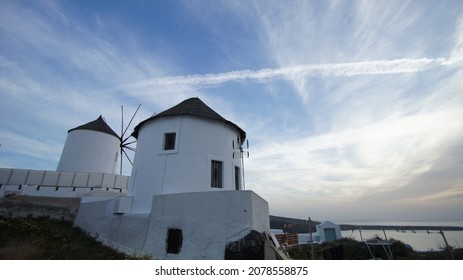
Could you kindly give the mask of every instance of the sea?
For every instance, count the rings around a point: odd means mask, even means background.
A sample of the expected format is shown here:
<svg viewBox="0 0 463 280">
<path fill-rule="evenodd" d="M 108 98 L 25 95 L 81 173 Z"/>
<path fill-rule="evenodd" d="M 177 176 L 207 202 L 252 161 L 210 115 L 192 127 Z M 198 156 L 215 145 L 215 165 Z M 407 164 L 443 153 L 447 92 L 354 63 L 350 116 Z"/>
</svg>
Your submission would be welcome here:
<svg viewBox="0 0 463 280">
<path fill-rule="evenodd" d="M 416 251 L 437 251 L 445 248 L 445 242 L 443 237 L 438 230 L 371 230 L 361 229 L 361 231 L 357 230 L 349 230 L 341 231 L 342 237 L 352 238 L 359 241 L 374 238 L 377 236 L 383 239 L 392 239 L 399 240 L 409 245 Z M 351 221 L 343 221 L 338 224 L 363 225 L 374 225 L 397 226 L 450 226 L 463 227 L 463 221 L 395 221 L 379 222 Z M 463 248 L 463 231 L 449 231 L 443 230 L 443 233 L 449 245 L 455 248 Z"/>
</svg>

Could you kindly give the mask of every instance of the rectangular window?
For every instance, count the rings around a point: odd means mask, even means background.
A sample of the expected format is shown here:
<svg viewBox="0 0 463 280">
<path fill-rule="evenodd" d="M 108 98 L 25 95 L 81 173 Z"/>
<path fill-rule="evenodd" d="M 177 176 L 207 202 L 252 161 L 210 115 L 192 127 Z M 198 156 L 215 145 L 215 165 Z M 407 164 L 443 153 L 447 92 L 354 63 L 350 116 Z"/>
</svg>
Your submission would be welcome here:
<svg viewBox="0 0 463 280">
<path fill-rule="evenodd" d="M 211 187 L 214 188 L 222 188 L 223 174 L 223 162 L 219 161 L 212 160 L 211 163 Z"/>
<path fill-rule="evenodd" d="M 176 137 L 176 133 L 165 133 L 164 136 L 164 150 L 174 150 L 175 148 Z"/>
<path fill-rule="evenodd" d="M 235 188 L 236 190 L 240 190 L 240 177 L 241 179 L 240 167 L 236 166 L 235 167 Z"/>
</svg>

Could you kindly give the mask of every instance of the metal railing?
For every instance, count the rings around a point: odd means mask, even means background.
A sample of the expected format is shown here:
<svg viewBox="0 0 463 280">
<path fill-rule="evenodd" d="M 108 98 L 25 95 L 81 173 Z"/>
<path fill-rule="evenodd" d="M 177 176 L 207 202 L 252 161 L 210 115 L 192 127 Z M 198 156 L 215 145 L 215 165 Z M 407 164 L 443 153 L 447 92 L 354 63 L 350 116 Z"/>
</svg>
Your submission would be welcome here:
<svg viewBox="0 0 463 280">
<path fill-rule="evenodd" d="M 128 186 L 129 176 L 104 173 L 92 173 L 74 172 L 50 171 L 38 170 L 16 169 L 0 168 L 0 187 L 4 185 L 14 185 L 21 186 L 25 185 L 30 186 L 37 186 L 37 191 L 42 187 L 55 187 L 57 191 L 60 187 L 73 188 L 73 192 L 78 188 L 83 188 L 92 190 L 97 189 L 116 190 L 120 192 L 127 190 Z"/>
</svg>

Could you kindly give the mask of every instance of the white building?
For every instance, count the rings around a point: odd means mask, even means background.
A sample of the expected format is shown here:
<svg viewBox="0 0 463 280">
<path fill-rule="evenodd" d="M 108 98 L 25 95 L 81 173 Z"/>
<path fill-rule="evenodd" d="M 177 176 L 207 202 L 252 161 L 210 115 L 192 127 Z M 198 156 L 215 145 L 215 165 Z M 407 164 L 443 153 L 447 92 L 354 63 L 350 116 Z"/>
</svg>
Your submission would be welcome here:
<svg viewBox="0 0 463 280">
<path fill-rule="evenodd" d="M 319 236 L 319 241 L 322 243 L 327 242 L 331 242 L 342 238 L 340 227 L 338 224 L 335 224 L 329 221 L 325 221 L 316 226 L 317 232 Z"/>
<path fill-rule="evenodd" d="M 242 190 L 240 148 L 247 134 L 235 124 L 225 119 L 197 98 L 191 98 L 142 122 L 135 127 L 133 135 L 138 141 L 127 196 L 123 195 L 118 198 L 82 198 L 75 224 L 85 230 L 98 236 L 100 240 L 125 251 L 151 254 L 154 258 L 167 259 L 219 259 L 239 257 L 244 252 L 264 252 L 262 233 L 269 233 L 269 214 L 268 203 L 253 192 Z"/>
<path fill-rule="evenodd" d="M 137 139 L 137 147 L 128 191 L 133 197 L 132 213 L 145 213 L 151 211 L 152 195 L 198 192 L 234 190 L 242 190 L 241 159 L 239 149 L 246 137 L 246 133 L 235 124 L 225 119 L 205 104 L 198 98 L 190 98 L 171 108 L 143 121 L 136 126 L 132 135 Z"/>
<path fill-rule="evenodd" d="M 56 171 L 0 168 L 0 197 L 13 194 L 18 195 L 53 197 L 72 197 L 93 196 L 114 197 L 127 192 L 128 176 L 116 175 L 115 171 L 120 149 L 120 138 L 106 123 L 100 115 L 96 120 L 69 130 Z"/>
<path fill-rule="evenodd" d="M 100 115 L 96 120 L 74 128 L 69 130 L 67 138 L 57 167 L 57 171 L 72 172 L 103 173 L 115 173 L 120 147 L 120 138 L 106 123 Z"/>
<path fill-rule="evenodd" d="M 131 178 L 114 174 L 120 149 L 120 138 L 105 122 L 101 116 L 96 120 L 70 130 L 56 171 L 11 169 L 0 168 L 0 194 L 66 197 L 80 197 L 80 202 L 74 224 L 95 236 L 102 241 L 118 249 L 131 253 L 151 254 L 154 259 L 209 259 L 262 258 L 266 247 L 262 234 L 270 232 L 268 203 L 252 191 L 242 190 L 241 146 L 247 134 L 235 124 L 225 119 L 197 98 L 190 98 L 169 109 L 143 121 L 136 126 L 132 135 L 138 139 Z"/>
</svg>

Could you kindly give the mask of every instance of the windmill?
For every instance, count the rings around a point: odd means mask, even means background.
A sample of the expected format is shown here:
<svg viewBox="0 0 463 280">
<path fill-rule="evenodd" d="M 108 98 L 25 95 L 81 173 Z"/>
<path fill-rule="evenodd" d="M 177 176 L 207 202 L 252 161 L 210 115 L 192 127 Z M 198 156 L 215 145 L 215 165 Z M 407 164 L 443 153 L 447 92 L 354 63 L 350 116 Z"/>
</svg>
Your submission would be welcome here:
<svg viewBox="0 0 463 280">
<path fill-rule="evenodd" d="M 132 161 L 125 150 L 127 149 L 133 152 L 135 152 L 135 148 L 128 146 L 136 142 L 136 140 L 128 140 L 133 136 L 131 135 L 125 137 L 125 135 L 133 120 L 139 109 L 141 105 L 142 104 L 139 104 L 126 127 L 124 129 L 124 109 L 122 105 L 121 108 L 121 134 L 119 138 L 120 140 L 120 175 L 122 175 L 123 165 L 123 153 L 131 165 L 133 165 Z"/>
<path fill-rule="evenodd" d="M 235 145 L 235 140 L 232 141 L 232 147 L 234 151 L 233 152 L 232 156 L 234 159 L 236 154 L 240 155 L 241 160 L 242 172 L 242 178 L 243 190 L 245 190 L 245 183 L 244 164 L 244 157 L 249 158 L 249 151 L 247 151 L 249 148 L 249 142 L 247 139 L 244 141 L 241 141 L 240 136 L 237 136 L 236 143 Z M 245 141 L 247 147 L 243 147 Z"/>
</svg>

